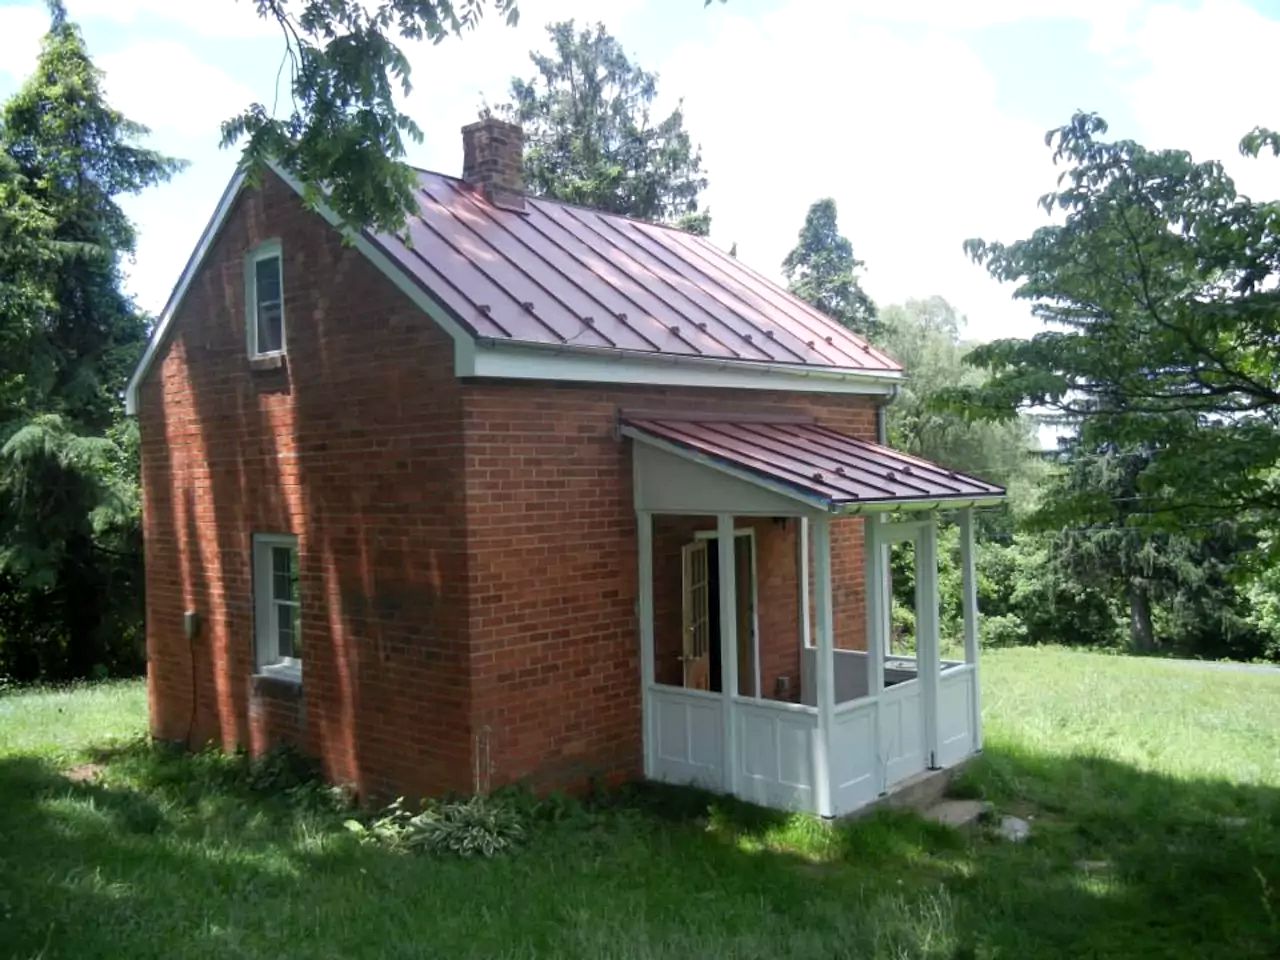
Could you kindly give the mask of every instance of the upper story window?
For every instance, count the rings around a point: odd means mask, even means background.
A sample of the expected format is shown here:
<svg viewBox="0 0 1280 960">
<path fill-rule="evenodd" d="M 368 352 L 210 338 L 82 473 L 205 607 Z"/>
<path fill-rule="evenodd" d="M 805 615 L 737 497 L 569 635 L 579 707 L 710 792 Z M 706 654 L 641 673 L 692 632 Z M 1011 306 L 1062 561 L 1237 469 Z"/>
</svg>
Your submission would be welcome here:
<svg viewBox="0 0 1280 960">
<path fill-rule="evenodd" d="M 302 668 L 301 631 L 297 539 L 290 535 L 260 534 L 253 538 L 253 581 L 255 616 L 255 654 L 258 672 L 300 681 Z"/>
<path fill-rule="evenodd" d="M 247 293 L 249 348 L 251 357 L 282 355 L 285 351 L 285 336 L 283 300 L 282 255 L 280 242 L 274 239 L 263 244 L 250 253 L 247 274 Z"/>
</svg>

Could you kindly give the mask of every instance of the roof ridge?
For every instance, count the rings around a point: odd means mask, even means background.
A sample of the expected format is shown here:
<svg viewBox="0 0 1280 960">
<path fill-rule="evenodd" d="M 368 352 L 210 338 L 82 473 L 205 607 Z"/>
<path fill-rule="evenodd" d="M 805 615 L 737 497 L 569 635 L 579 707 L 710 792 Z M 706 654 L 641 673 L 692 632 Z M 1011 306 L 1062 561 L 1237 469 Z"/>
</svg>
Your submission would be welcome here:
<svg viewBox="0 0 1280 960">
<path fill-rule="evenodd" d="M 527 190 L 511 190 L 506 191 L 519 196 L 529 201 L 583 210 L 588 212 L 617 218 L 645 226 L 658 228 L 693 237 L 703 236 L 674 225 L 640 218 L 633 215 L 607 210 L 585 204 L 532 193 Z M 445 179 L 461 184 L 472 190 L 475 186 L 459 176 L 444 173 L 413 165 L 409 165 L 415 172 Z"/>
</svg>

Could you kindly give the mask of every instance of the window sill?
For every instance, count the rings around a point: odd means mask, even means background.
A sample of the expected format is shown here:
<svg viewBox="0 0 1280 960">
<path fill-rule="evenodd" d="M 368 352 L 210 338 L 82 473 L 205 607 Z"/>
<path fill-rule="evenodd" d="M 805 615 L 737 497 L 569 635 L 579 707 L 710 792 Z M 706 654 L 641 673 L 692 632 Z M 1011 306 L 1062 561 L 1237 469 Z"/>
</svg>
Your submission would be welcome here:
<svg viewBox="0 0 1280 960">
<path fill-rule="evenodd" d="M 253 693 L 270 694 L 300 698 L 302 694 L 303 684 L 300 667 L 288 665 L 273 665 L 262 667 L 251 678 Z"/>
<path fill-rule="evenodd" d="M 249 367 L 252 372 L 262 372 L 280 370 L 284 368 L 286 363 L 285 354 L 281 352 L 249 357 Z"/>
</svg>

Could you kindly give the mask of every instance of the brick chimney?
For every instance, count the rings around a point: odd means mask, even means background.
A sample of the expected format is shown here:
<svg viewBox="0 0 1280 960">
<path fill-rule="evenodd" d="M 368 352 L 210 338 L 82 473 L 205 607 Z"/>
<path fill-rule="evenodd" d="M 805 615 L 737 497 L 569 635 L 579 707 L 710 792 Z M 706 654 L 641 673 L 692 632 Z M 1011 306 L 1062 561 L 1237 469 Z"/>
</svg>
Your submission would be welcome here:
<svg viewBox="0 0 1280 960">
<path fill-rule="evenodd" d="M 464 151 L 463 180 L 480 188 L 487 199 L 495 205 L 509 210 L 524 211 L 522 164 L 523 152 L 523 133 L 520 125 L 489 117 L 462 127 Z"/>
</svg>

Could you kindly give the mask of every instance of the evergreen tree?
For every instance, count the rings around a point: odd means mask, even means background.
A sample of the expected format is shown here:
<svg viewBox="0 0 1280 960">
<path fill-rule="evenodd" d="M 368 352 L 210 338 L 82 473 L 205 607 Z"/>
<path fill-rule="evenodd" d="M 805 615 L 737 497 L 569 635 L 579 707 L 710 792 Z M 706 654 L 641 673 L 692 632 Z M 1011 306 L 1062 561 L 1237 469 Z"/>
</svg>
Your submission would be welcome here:
<svg viewBox="0 0 1280 960">
<path fill-rule="evenodd" d="M 709 212 L 699 208 L 699 197 L 707 182 L 702 173 L 700 155 L 685 130 L 680 107 L 661 119 L 651 116 L 658 78 L 630 61 L 618 41 L 600 24 L 577 31 L 572 20 L 548 26 L 552 52 L 530 54 L 538 73 L 530 80 L 512 79 L 509 102 L 496 108 L 500 115 L 523 126 L 526 145 L 524 167 L 526 186 L 533 193 L 650 221 L 669 223 L 702 235 L 710 229 Z"/>
<path fill-rule="evenodd" d="M 135 431 L 122 420 L 121 392 L 147 337 L 147 322 L 121 290 L 120 256 L 133 252 L 135 232 L 114 198 L 168 179 L 179 163 L 136 144 L 146 131 L 111 108 L 103 98 L 100 73 L 90 61 L 78 28 L 68 21 L 60 0 L 51 0 L 52 21 L 34 73 L 0 112 L 0 237 L 4 237 L 0 291 L 0 497 L 0 670 L 18 675 L 86 675 L 94 669 L 130 660 L 128 645 L 138 639 L 140 578 Z"/>
<path fill-rule="evenodd" d="M 783 261 L 783 271 L 792 292 L 828 316 L 864 337 L 873 338 L 880 331 L 875 304 L 860 286 L 856 273 L 865 264 L 855 258 L 851 242 L 838 231 L 836 203 L 832 198 L 815 201 L 809 209 L 796 246 Z"/>
</svg>

